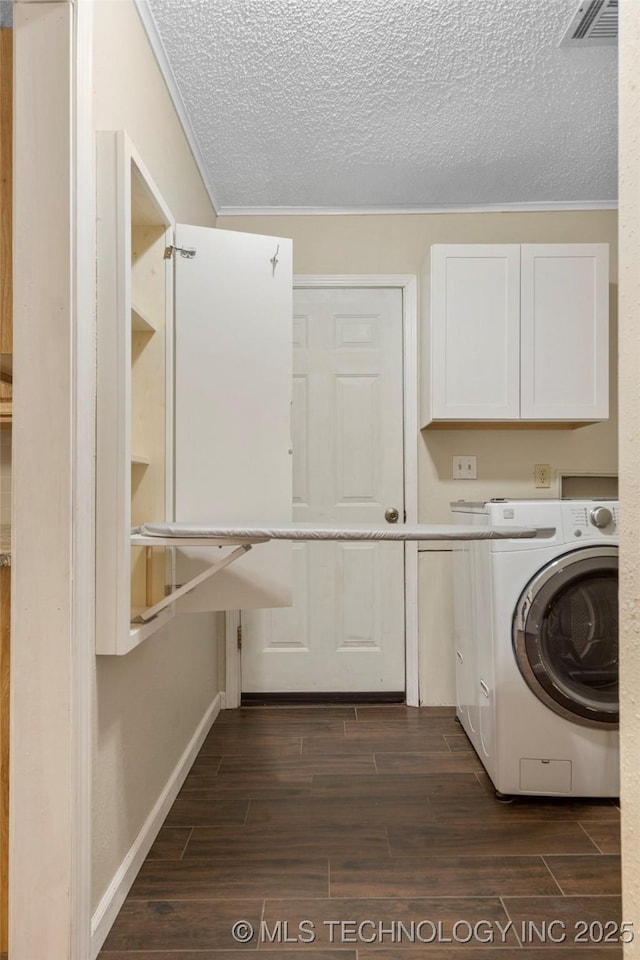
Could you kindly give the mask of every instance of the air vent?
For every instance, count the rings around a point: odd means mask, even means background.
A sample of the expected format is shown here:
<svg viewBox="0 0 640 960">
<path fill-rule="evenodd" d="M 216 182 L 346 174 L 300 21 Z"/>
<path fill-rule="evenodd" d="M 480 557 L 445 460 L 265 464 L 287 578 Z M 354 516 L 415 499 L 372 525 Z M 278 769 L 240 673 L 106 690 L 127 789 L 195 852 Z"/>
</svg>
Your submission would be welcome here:
<svg viewBox="0 0 640 960">
<path fill-rule="evenodd" d="M 584 0 L 578 8 L 560 42 L 560 46 L 611 45 L 617 44 L 618 32 L 618 0 Z"/>
</svg>

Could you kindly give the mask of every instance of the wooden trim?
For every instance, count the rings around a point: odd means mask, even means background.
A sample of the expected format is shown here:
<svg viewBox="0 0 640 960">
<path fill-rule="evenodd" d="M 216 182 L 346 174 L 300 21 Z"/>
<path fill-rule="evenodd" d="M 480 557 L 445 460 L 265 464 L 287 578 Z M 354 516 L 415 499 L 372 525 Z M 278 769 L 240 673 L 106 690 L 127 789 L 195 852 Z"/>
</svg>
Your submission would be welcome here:
<svg viewBox="0 0 640 960">
<path fill-rule="evenodd" d="M 418 523 L 418 448 L 417 443 L 419 434 L 418 417 L 419 392 L 418 351 L 418 286 L 416 277 L 411 277 L 403 284 L 404 356 L 404 445 L 405 507 L 408 523 Z M 418 542 L 405 543 L 405 621 L 406 703 L 410 706 L 420 705 L 418 665 L 419 661 L 418 584 Z"/>
<path fill-rule="evenodd" d="M 352 275 L 294 275 L 294 288 L 323 288 L 327 287 L 348 288 L 360 287 L 365 288 L 395 287 L 410 288 L 413 281 L 417 285 L 416 276 L 411 274 L 356 274 Z"/>
<path fill-rule="evenodd" d="M 14 313 L 14 397 L 12 635 L 10 882 L 11 900 L 9 939 L 12 957 L 64 957 L 68 960 L 85 960 L 89 956 L 91 901 L 91 775 L 94 606 L 94 522 L 95 214 L 92 118 L 92 4 L 53 0 L 47 3 L 14 3 Z"/>
<path fill-rule="evenodd" d="M 438 430 L 531 430 L 576 429 L 580 427 L 592 425 L 598 421 L 571 422 L 557 421 L 498 420 L 494 421 L 480 420 L 468 420 L 464 421 L 433 421 L 425 425 L 421 429 L 430 431 Z"/>
<path fill-rule="evenodd" d="M 74 2 L 73 6 L 72 135 L 74 172 L 72 191 L 74 247 L 72 251 L 72 281 L 75 300 L 71 334 L 74 361 L 72 370 L 73 394 L 71 421 L 74 454 L 72 462 L 71 491 L 73 519 L 72 560 L 73 573 L 71 638 L 72 650 L 69 681 L 72 719 L 70 733 L 71 772 L 73 789 L 69 802 L 73 824 L 70 837 L 71 869 L 69 916 L 71 947 L 69 960 L 84 960 L 90 951 L 92 895 L 92 829 L 93 697 L 95 670 L 95 461 L 96 374 L 95 363 L 96 318 L 95 252 L 96 248 L 95 173 L 95 149 L 93 113 L 94 4 Z"/>
<path fill-rule="evenodd" d="M 431 215 L 506 213 L 573 212 L 609 210 L 618 210 L 617 201 L 556 201 L 543 203 L 515 203 L 475 205 L 410 206 L 402 207 L 383 206 L 377 207 L 283 207 L 261 206 L 255 207 L 221 206 L 216 208 L 218 217 L 235 217 L 246 216 L 255 217 L 288 216 L 388 216 Z"/>
<path fill-rule="evenodd" d="M 13 98 L 13 29 L 0 29 L 0 354 L 12 354 L 12 319 L 13 303 L 12 266 L 12 214 L 13 198 L 12 148 Z"/>
<path fill-rule="evenodd" d="M 227 611 L 225 615 L 225 672 L 226 670 L 224 709 L 235 709 L 240 705 L 241 691 L 241 658 L 238 646 L 237 632 L 240 625 L 240 611 Z"/>
<path fill-rule="evenodd" d="M 417 277 L 411 274 L 363 275 L 294 275 L 293 288 L 401 288 L 403 293 L 404 369 L 403 387 L 404 391 L 404 418 L 405 442 L 404 446 L 405 506 L 408 522 L 417 522 L 418 508 L 418 452 L 417 448 L 418 426 L 418 324 Z M 406 701 L 409 706 L 419 706 L 419 664 L 418 603 L 418 542 L 405 544 L 405 625 Z M 230 679 L 234 684 L 240 675 L 240 653 L 227 632 L 226 664 L 228 692 Z"/>
</svg>

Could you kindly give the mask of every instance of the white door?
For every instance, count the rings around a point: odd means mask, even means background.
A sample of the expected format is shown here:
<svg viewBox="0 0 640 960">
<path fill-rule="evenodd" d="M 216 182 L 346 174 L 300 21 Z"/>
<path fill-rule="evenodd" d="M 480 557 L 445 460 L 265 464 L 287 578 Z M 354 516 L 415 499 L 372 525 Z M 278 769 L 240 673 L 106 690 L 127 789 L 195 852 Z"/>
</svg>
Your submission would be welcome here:
<svg viewBox="0 0 640 960">
<path fill-rule="evenodd" d="M 275 524 L 291 522 L 292 473 L 290 408 L 291 389 L 292 244 L 290 240 L 179 224 L 176 233 L 178 247 L 196 249 L 193 260 L 175 254 L 175 515 L 179 521 L 250 524 Z M 287 605 L 291 602 L 291 544 L 282 540 L 259 545 L 178 601 L 178 611 L 204 611 Z M 177 578 L 181 584 L 221 557 L 225 547 L 177 549 Z"/>
<path fill-rule="evenodd" d="M 293 440 L 293 512 L 296 522 L 384 523 L 386 508 L 395 507 L 403 521 L 403 441 L 402 292 L 398 289 L 301 289 L 294 291 L 292 436 Z M 293 553 L 293 606 L 289 609 L 243 612 L 242 692 L 399 692 L 405 689 L 404 636 L 404 548 L 402 543 L 358 542 L 295 543 Z"/>
</svg>

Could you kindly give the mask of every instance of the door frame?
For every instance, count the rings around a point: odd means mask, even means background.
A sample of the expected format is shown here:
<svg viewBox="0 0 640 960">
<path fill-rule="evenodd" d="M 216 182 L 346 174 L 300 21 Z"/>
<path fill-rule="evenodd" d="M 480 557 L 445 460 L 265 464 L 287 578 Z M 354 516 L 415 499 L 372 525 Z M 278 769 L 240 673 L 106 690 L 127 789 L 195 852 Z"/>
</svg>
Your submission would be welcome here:
<svg viewBox="0 0 640 960">
<path fill-rule="evenodd" d="M 417 276 L 404 274 L 357 275 L 293 275 L 293 289 L 399 288 L 402 293 L 403 353 L 403 437 L 404 499 L 407 523 L 416 523 L 418 516 L 418 329 Z M 405 569 L 405 693 L 407 706 L 419 706 L 418 587 L 418 544 L 414 541 L 406 541 L 404 545 Z M 229 611 L 226 617 L 226 690 L 224 703 L 226 710 L 239 707 L 241 694 L 241 675 L 237 628 L 240 622 L 239 611 Z"/>
<path fill-rule="evenodd" d="M 90 2 L 14 2 L 14 391 L 12 532 L 11 695 L 10 822 L 9 826 L 10 952 L 13 957 L 51 956 L 85 960 L 91 955 L 91 798 L 93 679 L 95 622 L 94 458 L 95 454 L 95 224 L 92 89 L 93 13 Z"/>
</svg>

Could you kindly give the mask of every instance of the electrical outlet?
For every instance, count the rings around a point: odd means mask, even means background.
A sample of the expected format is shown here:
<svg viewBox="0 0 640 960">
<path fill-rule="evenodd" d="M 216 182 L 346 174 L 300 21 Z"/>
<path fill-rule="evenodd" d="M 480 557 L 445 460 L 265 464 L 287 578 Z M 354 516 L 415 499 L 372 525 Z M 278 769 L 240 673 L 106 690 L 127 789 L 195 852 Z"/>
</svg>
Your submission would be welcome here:
<svg viewBox="0 0 640 960">
<path fill-rule="evenodd" d="M 463 479 L 470 480 L 477 479 L 477 460 L 476 456 L 453 456 L 453 479 Z"/>
<path fill-rule="evenodd" d="M 536 464 L 534 467 L 534 483 L 536 488 L 550 488 L 550 468 L 549 464 Z"/>
</svg>

